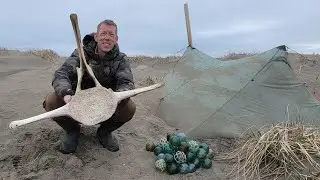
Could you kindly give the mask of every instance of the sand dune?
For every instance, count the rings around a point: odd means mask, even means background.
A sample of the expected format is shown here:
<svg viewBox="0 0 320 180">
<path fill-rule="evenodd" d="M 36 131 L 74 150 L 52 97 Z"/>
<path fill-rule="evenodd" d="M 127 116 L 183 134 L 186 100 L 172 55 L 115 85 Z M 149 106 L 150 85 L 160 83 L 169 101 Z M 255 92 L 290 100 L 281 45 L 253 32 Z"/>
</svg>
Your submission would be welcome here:
<svg viewBox="0 0 320 180">
<path fill-rule="evenodd" d="M 14 130 L 8 129 L 8 124 L 13 120 L 30 117 L 43 112 L 42 103 L 45 96 L 48 92 L 53 91 L 51 84 L 52 74 L 59 64 L 55 64 L 34 56 L 23 56 L 12 55 L 8 56 L 0 56 L 0 179 L 98 179 L 110 179 L 114 180 L 135 179 L 143 180 L 164 179 L 197 179 L 205 180 L 224 179 L 226 172 L 223 164 L 213 161 L 213 168 L 206 170 L 201 169 L 194 173 L 183 175 L 169 175 L 156 171 L 154 167 L 154 154 L 145 151 L 145 144 L 149 141 L 156 141 L 165 136 L 169 132 L 176 131 L 175 128 L 167 126 L 165 122 L 153 115 L 157 107 L 161 95 L 158 89 L 133 98 L 137 105 L 137 111 L 132 121 L 115 131 L 115 135 L 119 140 L 121 148 L 119 152 L 112 153 L 102 148 L 95 136 L 96 127 L 83 127 L 79 146 L 75 154 L 65 155 L 60 153 L 57 149 L 58 142 L 62 129 L 50 120 L 46 120 L 28 125 Z M 162 77 L 173 64 L 174 60 L 169 63 L 164 63 L 156 59 L 150 60 L 132 61 L 132 68 L 137 87 L 147 85 L 149 77 Z M 219 139 L 201 140 L 207 142 L 215 152 L 220 152 L 232 146 L 232 140 Z M 308 66 L 307 73 L 298 74 L 303 80 L 306 76 L 312 89 L 318 88 L 316 78 L 319 66 Z M 294 62 L 295 69 L 299 69 L 301 63 L 297 57 Z M 320 97 L 317 92 L 315 96 Z"/>
</svg>

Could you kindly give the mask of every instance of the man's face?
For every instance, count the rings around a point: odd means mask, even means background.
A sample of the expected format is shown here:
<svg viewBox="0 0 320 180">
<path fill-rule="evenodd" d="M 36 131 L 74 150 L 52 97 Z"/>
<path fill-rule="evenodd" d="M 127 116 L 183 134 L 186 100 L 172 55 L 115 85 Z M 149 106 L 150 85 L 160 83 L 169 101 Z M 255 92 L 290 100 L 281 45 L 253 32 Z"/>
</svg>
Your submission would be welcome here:
<svg viewBox="0 0 320 180">
<path fill-rule="evenodd" d="M 111 25 L 103 24 L 101 24 L 101 25 L 98 32 L 96 33 L 95 34 L 95 40 L 97 43 L 98 48 L 102 51 L 106 53 L 110 51 L 114 46 L 117 42 L 118 41 L 118 37 L 116 34 L 116 27 Z"/>
</svg>

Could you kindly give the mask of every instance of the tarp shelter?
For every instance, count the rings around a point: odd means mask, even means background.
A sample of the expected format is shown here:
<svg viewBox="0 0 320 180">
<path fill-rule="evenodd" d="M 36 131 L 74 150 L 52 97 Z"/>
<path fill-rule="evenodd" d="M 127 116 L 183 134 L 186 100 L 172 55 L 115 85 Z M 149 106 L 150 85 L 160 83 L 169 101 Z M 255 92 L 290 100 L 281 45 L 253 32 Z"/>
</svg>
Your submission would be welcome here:
<svg viewBox="0 0 320 180">
<path fill-rule="evenodd" d="M 236 60 L 222 60 L 216 59 L 206 54 L 195 48 L 188 47 L 181 59 L 164 79 L 166 84 L 163 89 L 163 95 L 156 115 L 166 121 L 168 125 L 175 127 L 186 133 L 192 137 L 204 138 L 217 137 L 240 137 L 244 132 L 250 128 L 259 128 L 265 125 L 297 120 L 298 115 L 302 118 L 301 120 L 310 123 L 317 124 L 320 117 L 320 107 L 319 103 L 309 92 L 305 84 L 297 79 L 288 59 L 287 47 L 283 45 L 253 56 Z"/>
</svg>

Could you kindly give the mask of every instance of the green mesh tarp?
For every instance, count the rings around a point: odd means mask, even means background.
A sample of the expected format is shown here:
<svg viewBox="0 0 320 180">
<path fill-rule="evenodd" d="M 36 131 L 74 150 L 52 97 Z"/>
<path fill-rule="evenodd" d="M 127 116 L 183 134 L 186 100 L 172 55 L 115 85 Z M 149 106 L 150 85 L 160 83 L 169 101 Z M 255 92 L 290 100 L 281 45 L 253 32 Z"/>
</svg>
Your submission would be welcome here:
<svg viewBox="0 0 320 180">
<path fill-rule="evenodd" d="M 309 92 L 306 86 L 297 79 L 288 59 L 288 53 L 285 46 L 279 46 L 255 56 L 234 60 L 221 60 L 213 58 L 195 48 L 188 47 L 181 59 L 164 79 L 166 84 L 163 89 L 163 95 L 156 115 L 165 120 L 167 124 L 183 131 L 192 137 L 240 137 L 246 130 L 251 129 L 259 128 L 265 125 L 269 125 L 281 122 L 294 121 L 304 121 L 310 124 L 317 124 L 320 117 L 320 106 L 318 102 Z"/>
</svg>

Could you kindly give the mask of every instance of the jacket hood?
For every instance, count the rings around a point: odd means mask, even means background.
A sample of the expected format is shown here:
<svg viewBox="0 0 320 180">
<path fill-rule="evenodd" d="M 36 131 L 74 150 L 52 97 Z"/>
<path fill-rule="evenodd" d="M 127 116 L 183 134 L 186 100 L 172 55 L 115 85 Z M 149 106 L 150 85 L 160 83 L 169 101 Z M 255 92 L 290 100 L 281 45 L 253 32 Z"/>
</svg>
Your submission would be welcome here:
<svg viewBox="0 0 320 180">
<path fill-rule="evenodd" d="M 92 41 L 94 41 L 94 33 L 89 34 L 85 35 L 85 37 L 83 39 L 83 45 L 86 46 Z"/>
</svg>

